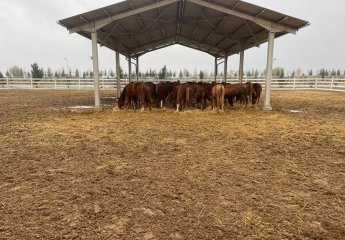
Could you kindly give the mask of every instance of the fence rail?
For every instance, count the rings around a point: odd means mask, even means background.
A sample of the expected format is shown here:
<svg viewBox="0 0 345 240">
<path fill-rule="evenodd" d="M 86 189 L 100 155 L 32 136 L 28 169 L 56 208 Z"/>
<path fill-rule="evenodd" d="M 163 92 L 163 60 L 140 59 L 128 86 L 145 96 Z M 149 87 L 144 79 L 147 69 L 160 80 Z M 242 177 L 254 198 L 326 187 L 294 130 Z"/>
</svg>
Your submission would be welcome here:
<svg viewBox="0 0 345 240">
<path fill-rule="evenodd" d="M 76 79 L 35 79 L 13 78 L 0 78 L 0 89 L 44 89 L 67 90 L 67 89 L 74 90 L 92 90 L 94 87 L 94 83 L 93 79 L 84 79 L 80 78 Z M 291 78 L 287 79 L 272 79 L 272 90 L 317 90 L 340 91 L 345 92 L 345 79 L 335 78 Z M 100 79 L 100 89 L 116 89 L 117 85 L 116 79 L 110 79 Z M 248 81 L 260 83 L 265 87 L 265 79 L 244 79 L 244 81 Z M 186 79 L 180 79 L 181 82 L 194 81 L 201 81 L 197 79 L 190 78 Z M 128 83 L 128 79 L 121 79 L 121 89 Z M 147 81 L 158 82 L 161 80 L 155 79 L 142 79 L 139 81 Z M 228 82 L 233 83 L 237 83 L 239 79 L 228 79 Z M 202 81 L 211 82 L 215 79 L 205 79 Z M 172 81 L 176 81 L 178 79 L 169 79 Z M 218 79 L 218 83 L 222 81 L 222 79 Z"/>
</svg>

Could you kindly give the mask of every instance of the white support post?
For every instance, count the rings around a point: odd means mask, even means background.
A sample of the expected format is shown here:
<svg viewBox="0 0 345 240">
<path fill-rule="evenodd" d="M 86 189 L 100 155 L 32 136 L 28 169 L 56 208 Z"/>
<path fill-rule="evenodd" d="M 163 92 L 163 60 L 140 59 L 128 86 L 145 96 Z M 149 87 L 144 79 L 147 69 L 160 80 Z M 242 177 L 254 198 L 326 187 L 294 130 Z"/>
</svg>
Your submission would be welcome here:
<svg viewBox="0 0 345 240">
<path fill-rule="evenodd" d="M 243 81 L 243 76 L 244 60 L 244 51 L 243 49 L 240 53 L 240 57 L 239 70 L 239 82 L 242 83 Z"/>
<path fill-rule="evenodd" d="M 318 89 L 318 78 L 316 76 L 315 85 L 315 89 Z"/>
<path fill-rule="evenodd" d="M 120 98 L 121 92 L 121 86 L 120 71 L 120 59 L 119 52 L 116 52 L 116 70 L 117 86 L 117 97 Z"/>
<path fill-rule="evenodd" d="M 130 83 L 132 79 L 131 77 L 133 76 L 131 76 L 132 72 L 132 65 L 131 58 L 129 55 L 128 60 L 128 78 Z"/>
<path fill-rule="evenodd" d="M 296 78 L 294 76 L 293 81 L 293 90 L 295 90 L 296 86 Z"/>
<path fill-rule="evenodd" d="M 226 84 L 227 80 L 227 74 L 228 60 L 228 54 L 226 54 L 224 60 L 224 81 Z"/>
<path fill-rule="evenodd" d="M 270 102 L 271 98 L 271 89 L 272 75 L 273 61 L 274 41 L 275 37 L 275 33 L 273 32 L 269 32 L 268 41 L 268 46 L 267 61 L 266 74 L 265 93 L 265 100 L 263 110 L 267 111 L 271 111 L 272 109 Z"/>
<path fill-rule="evenodd" d="M 6 80 L 6 84 L 8 90 L 9 88 L 9 79 L 7 75 Z"/>
<path fill-rule="evenodd" d="M 54 88 L 56 91 L 57 87 L 57 78 L 54 78 Z"/>
<path fill-rule="evenodd" d="M 80 76 L 78 79 L 78 90 L 81 90 L 81 85 Z"/>
<path fill-rule="evenodd" d="M 30 86 L 32 90 L 33 88 L 33 81 L 31 76 L 30 78 Z"/>
<path fill-rule="evenodd" d="M 330 91 L 333 91 L 334 77 L 332 77 L 330 89 Z"/>
<path fill-rule="evenodd" d="M 215 57 L 215 61 L 214 74 L 214 81 L 217 82 L 218 68 L 217 57 Z"/>
<path fill-rule="evenodd" d="M 94 82 L 94 86 L 95 104 L 95 108 L 99 108 L 100 106 L 100 100 L 99 81 L 99 70 L 98 55 L 97 36 L 97 30 L 96 32 L 95 30 L 91 32 L 92 43 L 92 47 L 93 65 Z"/>
<path fill-rule="evenodd" d="M 139 82 L 139 57 L 137 57 L 136 60 L 136 74 L 137 82 Z"/>
</svg>

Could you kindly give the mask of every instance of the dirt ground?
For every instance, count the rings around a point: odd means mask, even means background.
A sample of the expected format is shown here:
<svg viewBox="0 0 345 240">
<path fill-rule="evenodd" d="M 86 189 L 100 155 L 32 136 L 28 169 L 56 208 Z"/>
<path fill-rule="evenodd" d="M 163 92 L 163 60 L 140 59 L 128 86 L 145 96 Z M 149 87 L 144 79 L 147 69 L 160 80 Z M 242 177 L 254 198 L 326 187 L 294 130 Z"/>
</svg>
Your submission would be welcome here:
<svg viewBox="0 0 345 240">
<path fill-rule="evenodd" d="M 93 104 L 93 93 L 88 91 L 0 90 L 0 239 L 203 239 L 344 239 L 345 233 L 345 94 L 330 92 L 273 92 L 272 100 L 273 112 L 264 112 L 259 109 L 237 109 L 218 114 L 209 110 L 194 110 L 177 113 L 169 109 L 146 112 L 120 111 L 109 108 L 101 110 L 72 110 L 65 107 Z M 110 96 L 113 92 L 103 92 L 102 96 Z M 292 113 L 288 110 L 301 110 L 301 113 Z M 106 104 L 112 104 L 112 100 L 102 100 Z"/>
</svg>

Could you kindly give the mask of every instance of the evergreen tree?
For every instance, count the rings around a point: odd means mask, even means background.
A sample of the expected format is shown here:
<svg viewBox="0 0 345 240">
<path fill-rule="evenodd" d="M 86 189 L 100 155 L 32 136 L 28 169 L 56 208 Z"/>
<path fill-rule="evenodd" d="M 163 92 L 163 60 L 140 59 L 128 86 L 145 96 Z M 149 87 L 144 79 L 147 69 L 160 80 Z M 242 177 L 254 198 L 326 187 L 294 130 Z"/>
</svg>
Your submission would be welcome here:
<svg viewBox="0 0 345 240">
<path fill-rule="evenodd" d="M 115 76 L 114 72 L 111 68 L 111 70 L 109 70 L 109 74 L 110 78 L 114 78 Z"/>
<path fill-rule="evenodd" d="M 43 78 L 44 74 L 43 68 L 39 68 L 38 64 L 36 62 L 32 64 L 31 65 L 31 73 L 33 78 Z"/>
<path fill-rule="evenodd" d="M 179 77 L 182 78 L 183 76 L 182 70 L 180 70 Z"/>
<path fill-rule="evenodd" d="M 57 71 L 55 71 L 54 76 L 55 78 L 59 78 L 59 75 Z"/>
<path fill-rule="evenodd" d="M 259 76 L 259 72 L 257 68 L 254 73 L 254 77 L 257 78 Z"/>
<path fill-rule="evenodd" d="M 1 71 L 0 72 L 0 78 L 4 78 L 4 77 Z"/>
<path fill-rule="evenodd" d="M 6 72 L 6 77 L 10 77 L 10 74 L 8 70 Z"/>
<path fill-rule="evenodd" d="M 199 76 L 199 78 L 200 80 L 205 79 L 205 75 L 203 71 L 200 71 Z"/>
<path fill-rule="evenodd" d="M 339 68 L 337 71 L 337 74 L 335 75 L 340 76 L 341 75 L 340 70 Z"/>
<path fill-rule="evenodd" d="M 53 77 L 53 73 L 51 68 L 48 68 L 47 71 L 47 75 L 50 79 L 51 78 Z"/>
<path fill-rule="evenodd" d="M 80 76 L 79 70 L 77 68 L 75 71 L 75 77 L 79 78 Z"/>
<path fill-rule="evenodd" d="M 84 80 L 86 78 L 87 74 L 84 70 L 82 77 Z"/>
<path fill-rule="evenodd" d="M 159 79 L 166 79 L 167 75 L 167 68 L 165 64 L 164 67 L 160 70 L 159 75 Z"/>
<path fill-rule="evenodd" d="M 293 70 L 291 74 L 291 77 L 294 78 L 295 76 L 295 70 Z"/>
</svg>

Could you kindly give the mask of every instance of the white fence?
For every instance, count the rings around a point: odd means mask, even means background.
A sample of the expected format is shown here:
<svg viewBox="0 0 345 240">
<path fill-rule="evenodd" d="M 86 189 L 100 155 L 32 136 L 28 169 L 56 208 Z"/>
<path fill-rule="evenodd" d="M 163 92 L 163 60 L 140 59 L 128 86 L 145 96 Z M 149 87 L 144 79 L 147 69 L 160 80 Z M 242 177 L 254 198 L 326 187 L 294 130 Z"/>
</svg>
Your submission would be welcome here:
<svg viewBox="0 0 345 240">
<path fill-rule="evenodd" d="M 13 78 L 0 78 L 0 89 L 44 89 L 67 90 L 67 89 L 74 90 L 92 90 L 94 87 L 93 79 L 81 79 L 83 78 L 75 79 L 35 79 Z M 341 91 L 345 92 L 345 79 L 333 78 L 292 78 L 288 79 L 272 79 L 272 90 L 318 90 Z M 100 79 L 100 89 L 116 89 L 117 84 L 116 79 Z M 258 82 L 265 86 L 265 79 L 244 79 L 244 81 Z M 121 79 L 121 85 L 122 89 L 128 83 L 128 79 Z M 197 79 L 190 78 L 186 79 L 181 79 L 180 82 L 195 81 L 201 81 Z M 161 80 L 155 79 L 142 79 L 139 81 L 149 81 L 158 82 Z M 238 79 L 228 79 L 228 82 L 233 83 L 238 82 Z M 202 81 L 212 82 L 214 79 L 205 79 Z M 218 83 L 222 81 L 222 79 L 218 79 Z M 171 81 L 175 81 L 178 79 L 171 79 Z"/>
</svg>

